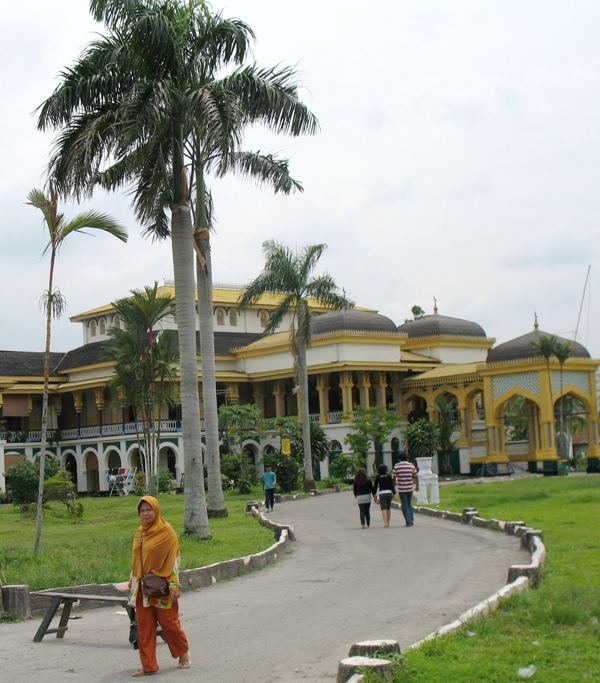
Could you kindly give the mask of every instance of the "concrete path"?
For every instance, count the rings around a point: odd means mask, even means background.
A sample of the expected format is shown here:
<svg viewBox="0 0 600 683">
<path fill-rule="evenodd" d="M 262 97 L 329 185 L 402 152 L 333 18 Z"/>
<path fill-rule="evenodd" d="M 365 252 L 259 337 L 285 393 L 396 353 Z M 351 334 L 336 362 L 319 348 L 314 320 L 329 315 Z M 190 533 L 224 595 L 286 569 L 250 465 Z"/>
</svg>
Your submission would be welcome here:
<svg viewBox="0 0 600 683">
<path fill-rule="evenodd" d="M 193 664 L 189 670 L 179 670 L 164 644 L 159 644 L 160 681 L 219 683 L 307 683 L 334 681 L 339 660 L 347 656 L 350 645 L 362 639 L 392 638 L 405 647 L 450 621 L 504 585 L 510 564 L 527 562 L 530 556 L 519 549 L 519 539 L 500 533 L 418 515 L 413 528 L 405 528 L 400 511 L 392 510 L 392 528 L 384 529 L 378 506 L 372 505 L 372 529 L 361 530 L 356 503 L 351 493 L 339 493 L 276 505 L 273 520 L 294 526 L 297 538 L 289 555 L 274 566 L 231 581 L 182 595 L 180 616 L 191 646 Z M 0 624 L 0 683 L 110 682 L 131 680 L 130 674 L 139 664 L 138 656 L 128 643 L 128 620 L 122 609 L 109 608 L 78 612 L 63 640 L 50 635 L 40 643 L 31 642 L 41 619 L 15 624 Z"/>
</svg>

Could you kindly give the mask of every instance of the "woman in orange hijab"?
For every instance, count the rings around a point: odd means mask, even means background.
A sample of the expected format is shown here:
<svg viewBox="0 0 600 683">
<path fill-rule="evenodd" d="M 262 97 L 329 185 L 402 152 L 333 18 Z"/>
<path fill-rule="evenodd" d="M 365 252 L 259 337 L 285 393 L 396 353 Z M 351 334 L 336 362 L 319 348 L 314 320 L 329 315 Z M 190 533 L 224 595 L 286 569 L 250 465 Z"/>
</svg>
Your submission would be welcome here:
<svg viewBox="0 0 600 683">
<path fill-rule="evenodd" d="M 179 583 L 179 545 L 177 537 L 172 527 L 160 514 L 160 506 L 158 500 L 151 496 L 145 496 L 138 502 L 138 512 L 142 523 L 135 533 L 132 552 L 132 566 L 130 584 L 129 605 L 135 607 L 138 626 L 138 647 L 142 668 L 131 674 L 135 677 L 157 673 L 159 669 L 156 657 L 157 620 L 173 658 L 179 658 L 179 668 L 189 668 L 191 661 L 187 639 L 180 625 L 178 603 L 181 587 Z M 149 573 L 166 578 L 169 586 L 169 595 L 159 598 L 147 598 L 143 593 L 141 583 L 142 576 Z"/>
</svg>

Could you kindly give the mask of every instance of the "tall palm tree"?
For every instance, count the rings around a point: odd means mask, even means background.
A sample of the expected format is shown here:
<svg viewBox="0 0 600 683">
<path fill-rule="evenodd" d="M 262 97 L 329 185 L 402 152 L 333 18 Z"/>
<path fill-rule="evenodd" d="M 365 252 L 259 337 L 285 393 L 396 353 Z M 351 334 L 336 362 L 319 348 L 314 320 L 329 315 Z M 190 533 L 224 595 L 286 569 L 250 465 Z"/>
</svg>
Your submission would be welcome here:
<svg viewBox="0 0 600 683">
<path fill-rule="evenodd" d="M 259 121 L 276 131 L 297 134 L 317 131 L 316 119 L 298 100 L 294 73 L 286 68 L 259 70 L 254 66 L 241 68 L 255 34 L 239 19 L 224 19 L 199 0 L 126 0 L 90 0 L 93 17 L 105 23 L 110 33 L 92 42 L 74 66 L 63 71 L 59 87 L 41 107 L 38 127 L 60 129 L 49 171 L 64 192 L 90 193 L 97 184 L 110 190 L 131 183 L 136 211 L 147 232 L 158 238 L 171 236 L 181 359 L 186 487 L 184 523 L 187 532 L 197 536 L 209 535 L 204 495 L 199 409 L 193 262 L 194 235 L 201 265 L 200 315 L 212 324 L 212 286 L 207 236 L 210 225 L 210 198 L 204 184 L 204 173 L 214 170 L 218 175 L 233 171 L 252 176 L 275 187 L 300 188 L 288 177 L 286 164 L 266 155 L 243 154 L 239 151 L 244 127 Z M 208 460 L 210 507 L 224 508 L 218 465 L 218 451 L 211 445 Z M 201 345 L 205 399 L 212 394 L 210 363 L 215 361 L 212 337 L 201 323 Z M 226 77 L 217 78 L 228 64 L 239 67 Z M 215 398 L 213 422 L 217 424 Z"/>
<path fill-rule="evenodd" d="M 550 358 L 554 355 L 557 342 L 557 335 L 552 335 L 548 336 L 544 335 L 539 337 L 539 342 L 530 342 L 540 355 L 545 358 L 546 362 L 549 392 L 551 407 L 551 414 L 554 421 L 554 406 L 552 398 L 553 397 L 551 376 L 550 363 Z"/>
<path fill-rule="evenodd" d="M 112 303 L 125 327 L 112 327 L 108 332 L 111 338 L 102 351 L 103 357 L 116 362 L 115 371 L 111 383 L 119 392 L 119 400 L 141 414 L 144 448 L 142 456 L 144 464 L 146 487 L 150 494 L 156 495 L 158 488 L 158 464 L 160 444 L 160 419 L 155 421 L 155 414 L 164 407 L 174 404 L 174 383 L 176 376 L 175 365 L 179 358 L 175 334 L 170 329 L 161 333 L 156 328 L 164 318 L 175 314 L 175 303 L 171 296 L 158 296 L 158 285 L 155 281 L 154 287 L 147 287 L 143 290 L 132 290 L 132 297 Z"/>
<path fill-rule="evenodd" d="M 273 334 L 287 315 L 291 314 L 290 344 L 294 360 L 297 379 L 300 389 L 300 398 L 304 453 L 305 488 L 315 488 L 310 442 L 310 426 L 308 392 L 308 376 L 306 350 L 311 345 L 313 334 L 313 318 L 308 299 L 313 299 L 334 310 L 352 307 L 354 304 L 338 292 L 338 288 L 330 275 L 313 276 L 313 271 L 326 248 L 324 244 L 312 245 L 295 252 L 275 241 L 270 240 L 263 243 L 263 251 L 265 255 L 265 265 L 261 274 L 249 284 L 239 301 L 238 306 L 241 311 L 257 302 L 262 295 L 269 292 L 282 295 L 278 306 L 271 312 L 264 334 Z"/>
<path fill-rule="evenodd" d="M 43 507 L 42 509 L 46 449 L 49 388 L 51 329 L 52 318 L 59 319 L 66 308 L 66 301 L 59 289 L 54 287 L 54 274 L 56 259 L 63 243 L 71 234 L 84 232 L 90 229 L 99 230 L 113 235 L 122 241 L 127 241 L 127 232 L 113 218 L 103 213 L 91 210 L 80 214 L 68 221 L 58 210 L 58 193 L 51 187 L 47 193 L 39 189 L 34 189 L 28 194 L 27 203 L 42 212 L 44 224 L 48 231 L 49 241 L 42 255 L 50 253 L 50 261 L 48 287 L 42 298 L 46 319 L 46 333 L 42 406 L 40 464 L 34 554 L 38 554 L 40 550 L 43 519 Z"/>
<path fill-rule="evenodd" d="M 559 429 L 560 433 L 560 457 L 563 459 L 567 459 L 566 447 L 567 445 L 564 433 L 563 379 L 564 365 L 567 360 L 574 355 L 574 347 L 568 342 L 564 343 L 556 341 L 554 348 L 554 354 L 559 363 L 560 375 L 560 425 Z"/>
</svg>

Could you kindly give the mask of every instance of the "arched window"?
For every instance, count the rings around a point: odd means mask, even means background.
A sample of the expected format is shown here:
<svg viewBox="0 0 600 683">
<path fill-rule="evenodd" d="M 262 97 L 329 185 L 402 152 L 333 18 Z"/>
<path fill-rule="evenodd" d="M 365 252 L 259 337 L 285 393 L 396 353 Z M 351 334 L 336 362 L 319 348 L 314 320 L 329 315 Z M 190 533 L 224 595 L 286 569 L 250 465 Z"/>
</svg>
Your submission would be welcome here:
<svg viewBox="0 0 600 683">
<path fill-rule="evenodd" d="M 267 325 L 269 317 L 269 315 L 267 311 L 266 310 L 262 310 L 261 309 L 259 319 L 260 317 L 260 327 L 264 329 Z"/>
<path fill-rule="evenodd" d="M 219 308 L 218 308 L 216 312 L 216 317 L 217 325 L 220 326 L 224 326 L 225 322 L 225 313 L 223 309 Z"/>
<path fill-rule="evenodd" d="M 116 328 L 120 328 L 120 319 L 118 315 L 114 315 L 113 320 L 113 327 Z"/>
<path fill-rule="evenodd" d="M 237 312 L 235 309 L 231 309 L 229 313 L 229 323 L 231 327 L 233 327 L 237 326 L 238 317 Z"/>
<path fill-rule="evenodd" d="M 90 335 L 91 337 L 95 337 L 96 335 L 96 321 L 94 320 L 93 319 L 90 323 Z"/>
<path fill-rule="evenodd" d="M 99 334 L 101 335 L 105 335 L 106 331 L 106 322 L 104 318 L 101 318 L 99 322 Z"/>
</svg>

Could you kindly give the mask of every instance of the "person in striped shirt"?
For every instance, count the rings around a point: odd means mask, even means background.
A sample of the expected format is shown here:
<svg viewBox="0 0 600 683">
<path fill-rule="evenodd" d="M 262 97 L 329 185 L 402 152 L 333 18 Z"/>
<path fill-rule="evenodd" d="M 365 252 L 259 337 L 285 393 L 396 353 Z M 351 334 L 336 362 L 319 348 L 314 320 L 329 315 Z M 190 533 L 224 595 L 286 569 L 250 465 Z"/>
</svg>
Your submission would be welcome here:
<svg viewBox="0 0 600 683">
<path fill-rule="evenodd" d="M 393 468 L 393 475 L 396 482 L 396 486 L 400 499 L 402 512 L 405 519 L 407 528 L 414 526 L 414 515 L 412 505 L 412 499 L 414 488 L 414 482 L 417 476 L 417 470 L 413 463 L 409 463 L 407 454 L 401 453 L 400 460 Z"/>
</svg>

